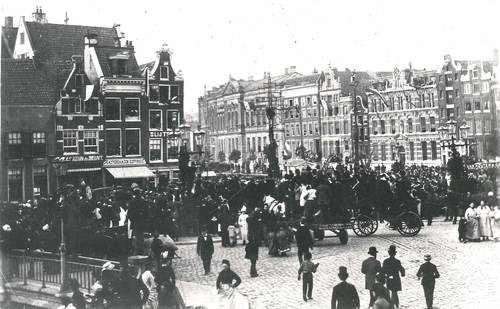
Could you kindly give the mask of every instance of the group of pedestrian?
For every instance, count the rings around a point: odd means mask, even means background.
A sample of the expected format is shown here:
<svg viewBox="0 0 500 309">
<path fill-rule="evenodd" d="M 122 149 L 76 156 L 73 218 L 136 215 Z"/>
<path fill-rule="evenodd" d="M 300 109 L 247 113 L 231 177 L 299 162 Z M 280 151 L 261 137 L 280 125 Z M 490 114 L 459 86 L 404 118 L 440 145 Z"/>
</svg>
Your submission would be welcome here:
<svg viewBox="0 0 500 309">
<path fill-rule="evenodd" d="M 492 239 L 496 241 L 500 241 L 500 210 L 499 206 L 495 206 L 492 208 L 486 204 L 482 199 L 477 207 L 474 202 L 470 202 L 469 206 L 466 210 L 464 216 L 459 225 L 459 240 L 465 243 L 469 241 L 486 241 Z M 492 192 L 488 195 L 492 196 Z"/>
</svg>

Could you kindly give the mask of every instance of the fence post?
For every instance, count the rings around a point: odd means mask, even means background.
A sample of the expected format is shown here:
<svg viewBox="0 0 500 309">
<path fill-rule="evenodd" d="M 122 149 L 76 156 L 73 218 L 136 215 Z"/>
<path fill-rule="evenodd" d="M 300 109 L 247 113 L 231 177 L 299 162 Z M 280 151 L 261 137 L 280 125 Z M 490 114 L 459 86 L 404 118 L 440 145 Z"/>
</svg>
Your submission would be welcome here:
<svg viewBox="0 0 500 309">
<path fill-rule="evenodd" d="M 91 267 L 87 262 L 87 277 L 88 291 L 89 295 L 91 292 L 91 288 L 92 284 L 91 279 L 92 275 L 93 267 Z"/>
<path fill-rule="evenodd" d="M 26 251 L 24 251 L 23 254 L 22 259 L 22 263 L 23 267 L 21 268 L 23 271 L 23 284 L 26 285 L 27 285 L 27 266 L 26 255 Z"/>
<path fill-rule="evenodd" d="M 45 262 L 42 262 L 42 275 L 41 273 L 42 277 L 42 289 L 46 288 L 45 279 L 45 273 L 46 271 L 45 266 Z"/>
</svg>

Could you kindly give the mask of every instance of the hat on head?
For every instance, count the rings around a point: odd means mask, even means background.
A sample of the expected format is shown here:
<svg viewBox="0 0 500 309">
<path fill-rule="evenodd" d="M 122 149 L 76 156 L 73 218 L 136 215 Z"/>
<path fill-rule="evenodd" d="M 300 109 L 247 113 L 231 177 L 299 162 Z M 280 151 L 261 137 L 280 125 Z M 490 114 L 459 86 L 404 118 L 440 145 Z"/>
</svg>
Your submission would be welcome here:
<svg viewBox="0 0 500 309">
<path fill-rule="evenodd" d="M 388 252 L 389 254 L 394 253 L 395 255 L 396 251 L 396 246 L 394 245 L 390 245 L 389 250 L 388 248 Z"/>
<path fill-rule="evenodd" d="M 374 255 L 378 252 L 376 248 L 376 247 L 373 246 L 369 248 L 368 254 L 373 255 Z"/>
<path fill-rule="evenodd" d="M 132 183 L 131 188 L 133 190 L 140 190 L 140 188 L 138 184 L 136 183 Z"/>
<path fill-rule="evenodd" d="M 226 264 L 229 268 L 230 267 L 230 263 L 227 259 L 223 259 L 222 262 L 222 264 Z"/>
<path fill-rule="evenodd" d="M 5 231 L 11 231 L 12 230 L 9 224 L 6 224 L 2 226 L 2 229 Z"/>
<path fill-rule="evenodd" d="M 491 190 L 490 192 L 489 190 L 488 195 L 490 197 L 494 196 L 494 194 Z"/>
<path fill-rule="evenodd" d="M 432 257 L 431 256 L 430 254 L 426 254 L 425 256 L 424 254 L 424 260 L 426 261 L 430 261 Z"/>
<path fill-rule="evenodd" d="M 342 278 L 343 276 L 343 278 L 347 278 L 349 274 L 348 275 L 347 268 L 345 266 L 341 266 L 340 265 L 339 270 L 338 276 Z"/>
</svg>

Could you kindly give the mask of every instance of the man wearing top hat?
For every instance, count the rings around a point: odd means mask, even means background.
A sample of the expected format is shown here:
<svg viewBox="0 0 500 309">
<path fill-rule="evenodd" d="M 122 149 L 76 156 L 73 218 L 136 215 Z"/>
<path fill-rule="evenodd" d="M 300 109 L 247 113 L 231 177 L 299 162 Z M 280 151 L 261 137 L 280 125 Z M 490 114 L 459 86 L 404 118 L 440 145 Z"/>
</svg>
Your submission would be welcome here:
<svg viewBox="0 0 500 309">
<path fill-rule="evenodd" d="M 433 298 L 435 283 L 435 279 L 440 277 L 439 273 L 436 266 L 430 262 L 431 258 L 431 255 L 427 254 L 424 257 L 425 262 L 421 265 L 417 273 L 417 276 L 420 281 L 421 278 L 421 283 L 423 287 L 424 293 L 426 299 L 427 309 L 433 309 Z"/>
<path fill-rule="evenodd" d="M 368 254 L 372 256 L 363 261 L 361 271 L 365 276 L 365 289 L 370 290 L 370 300 L 369 307 L 372 307 L 375 299 L 373 293 L 373 286 L 375 282 L 376 275 L 381 269 L 381 262 L 376 259 L 377 251 L 376 247 L 373 246 L 369 248 Z"/>
<path fill-rule="evenodd" d="M 381 272 L 387 277 L 387 287 L 391 292 L 390 299 L 392 308 L 399 308 L 399 304 L 398 291 L 401 291 L 401 284 L 400 273 L 403 278 L 405 275 L 405 270 L 402 266 L 400 261 L 395 258 L 396 252 L 396 248 L 393 244 L 389 248 L 388 253 L 390 257 L 384 260 Z"/>
<path fill-rule="evenodd" d="M 336 285 L 333 289 L 331 301 L 331 309 L 359 309 L 360 305 L 359 297 L 355 286 L 351 284 L 346 282 L 348 276 L 347 268 L 343 266 L 340 266 L 338 276 L 342 282 Z"/>
</svg>

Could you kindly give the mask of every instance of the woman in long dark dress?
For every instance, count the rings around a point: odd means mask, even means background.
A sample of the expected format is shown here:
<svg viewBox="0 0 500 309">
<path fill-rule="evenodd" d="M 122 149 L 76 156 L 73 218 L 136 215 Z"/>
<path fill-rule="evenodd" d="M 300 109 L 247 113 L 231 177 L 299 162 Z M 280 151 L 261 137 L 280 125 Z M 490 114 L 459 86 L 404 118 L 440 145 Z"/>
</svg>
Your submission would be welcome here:
<svg viewBox="0 0 500 309">
<path fill-rule="evenodd" d="M 168 259 L 166 263 L 162 265 L 155 279 L 156 280 L 158 295 L 158 309 L 177 309 L 176 288 L 176 281 L 175 274 L 172 268 L 170 259 Z"/>
</svg>

